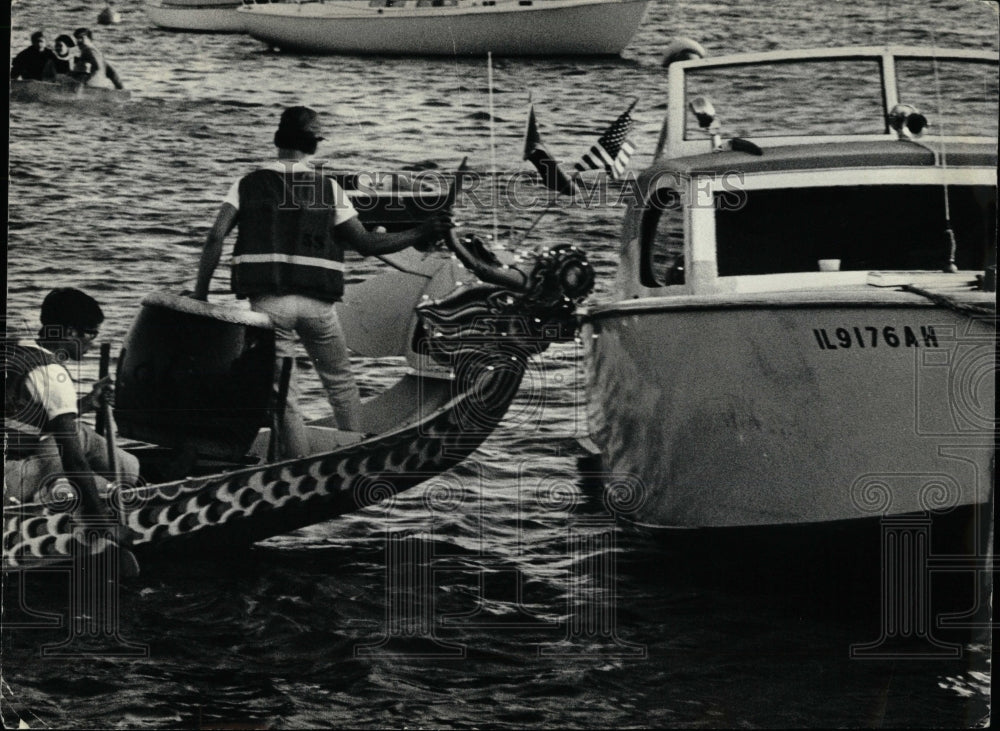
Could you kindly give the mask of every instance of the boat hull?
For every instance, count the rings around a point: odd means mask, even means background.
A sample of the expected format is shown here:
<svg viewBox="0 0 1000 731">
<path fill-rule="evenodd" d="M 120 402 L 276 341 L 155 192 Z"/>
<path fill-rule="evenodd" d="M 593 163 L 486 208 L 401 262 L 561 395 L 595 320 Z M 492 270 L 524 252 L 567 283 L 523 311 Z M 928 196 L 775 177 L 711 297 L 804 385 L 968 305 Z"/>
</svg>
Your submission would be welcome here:
<svg viewBox="0 0 1000 731">
<path fill-rule="evenodd" d="M 241 33 L 245 30 L 242 15 L 236 12 L 241 3 L 228 1 L 223 3 L 179 4 L 175 2 L 168 3 L 157 1 L 146 3 L 145 8 L 148 17 L 153 24 L 163 29 L 194 32 Z"/>
<path fill-rule="evenodd" d="M 131 91 L 123 89 L 115 89 L 86 86 L 76 81 L 67 78 L 59 81 L 12 80 L 10 84 L 10 97 L 11 101 L 59 104 L 79 103 L 106 104 L 121 104 L 131 100 Z"/>
<path fill-rule="evenodd" d="M 664 303 L 665 298 L 592 311 L 584 323 L 590 431 L 612 479 L 628 479 L 631 491 L 627 513 L 637 522 L 657 526 L 694 528 L 822 523 L 987 504 L 991 497 L 994 415 L 995 319 L 940 308 L 915 295 L 879 292 L 873 296 L 845 297 L 797 296 L 755 301 L 691 296 Z"/>
<path fill-rule="evenodd" d="M 423 8 L 405 7 L 370 8 L 362 2 L 354 9 L 316 3 L 250 5 L 239 10 L 248 34 L 282 50 L 317 53 L 397 55 L 484 55 L 489 52 L 504 56 L 619 55 L 635 33 L 648 5 L 647 0 L 547 0 L 528 6 L 511 3 L 463 8 L 431 7 Z"/>
<path fill-rule="evenodd" d="M 308 457 L 121 491 L 116 497 L 129 540 L 129 548 L 140 558 L 193 552 L 239 550 L 257 541 L 371 506 L 435 476 L 465 459 L 496 427 L 516 393 L 526 366 L 525 358 L 502 350 L 496 352 L 496 367 L 463 386 L 457 380 L 426 378 L 413 387 L 418 396 L 412 420 L 391 432 Z M 33 503 L 4 509 L 4 570 L 33 569 L 64 562 L 76 555 L 98 554 L 113 548 L 113 543 L 93 536 L 65 505 Z"/>
</svg>

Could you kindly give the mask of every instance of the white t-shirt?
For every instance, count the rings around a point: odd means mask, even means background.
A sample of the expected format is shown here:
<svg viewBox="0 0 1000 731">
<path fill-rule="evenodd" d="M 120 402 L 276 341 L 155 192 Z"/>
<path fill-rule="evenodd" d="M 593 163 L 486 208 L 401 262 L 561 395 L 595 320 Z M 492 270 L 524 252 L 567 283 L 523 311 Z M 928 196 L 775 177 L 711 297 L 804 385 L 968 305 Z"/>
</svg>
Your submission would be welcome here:
<svg viewBox="0 0 1000 731">
<path fill-rule="evenodd" d="M 55 363 L 33 368 L 25 377 L 25 384 L 33 400 L 42 406 L 49 420 L 65 414 L 77 414 L 77 395 L 71 376 L 64 366 Z M 48 352 L 33 342 L 25 340 L 17 343 L 23 347 L 32 348 Z"/>
<path fill-rule="evenodd" d="M 358 215 L 349 198 L 335 180 L 329 179 L 332 190 L 332 201 L 335 207 L 334 226 L 338 225 Z M 260 165 L 258 169 L 271 170 L 281 173 L 292 172 L 317 172 L 310 163 L 303 161 L 272 160 Z M 242 177 L 233 183 L 222 202 L 232 205 L 235 209 L 239 210 L 239 185 Z"/>
</svg>

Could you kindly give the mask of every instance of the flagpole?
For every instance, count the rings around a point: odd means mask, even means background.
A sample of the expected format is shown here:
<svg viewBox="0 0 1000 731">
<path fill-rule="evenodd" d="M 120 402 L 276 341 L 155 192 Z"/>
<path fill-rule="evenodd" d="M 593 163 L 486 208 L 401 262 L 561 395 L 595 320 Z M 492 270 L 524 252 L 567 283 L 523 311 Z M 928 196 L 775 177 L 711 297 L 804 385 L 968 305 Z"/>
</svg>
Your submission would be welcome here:
<svg viewBox="0 0 1000 731">
<path fill-rule="evenodd" d="M 544 217 L 554 208 L 556 200 L 553 198 L 548 204 L 536 217 L 527 229 L 522 234 L 518 240 L 516 245 L 520 245 L 534 229 L 541 220 Z"/>
<path fill-rule="evenodd" d="M 495 123 L 493 89 L 492 53 L 488 51 L 488 96 L 490 123 L 490 142 L 491 152 L 493 223 L 493 241 L 495 246 L 499 244 L 498 206 L 496 156 L 496 152 L 494 131 Z"/>
<path fill-rule="evenodd" d="M 529 226 L 522 234 L 518 240 L 516 245 L 520 245 L 534 229 L 542 219 L 547 215 L 555 208 L 558 198 L 552 197 L 548 204 L 536 217 Z M 578 172 L 574 172 L 570 177 L 571 182 L 573 182 L 575 187 L 576 182 L 580 179 Z"/>
</svg>

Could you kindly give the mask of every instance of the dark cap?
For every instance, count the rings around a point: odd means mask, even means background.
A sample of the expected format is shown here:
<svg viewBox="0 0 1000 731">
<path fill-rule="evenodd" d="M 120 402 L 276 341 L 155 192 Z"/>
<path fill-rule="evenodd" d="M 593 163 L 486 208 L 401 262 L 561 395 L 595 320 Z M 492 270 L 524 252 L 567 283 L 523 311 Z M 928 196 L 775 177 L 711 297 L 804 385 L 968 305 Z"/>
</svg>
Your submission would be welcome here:
<svg viewBox="0 0 1000 731">
<path fill-rule="evenodd" d="M 302 106 L 296 106 L 285 109 L 281 116 L 278 133 L 286 134 L 294 136 L 310 136 L 317 141 L 326 139 L 320 135 L 322 130 L 317 113 L 310 108 Z"/>
<path fill-rule="evenodd" d="M 92 39 L 93 37 L 92 32 L 88 28 L 84 27 L 80 27 L 73 31 L 73 36 L 78 39 L 82 36 Z"/>
<path fill-rule="evenodd" d="M 65 34 L 61 34 L 55 38 L 55 43 L 61 43 L 68 47 L 75 47 L 75 43 L 73 38 L 69 35 Z"/>
<path fill-rule="evenodd" d="M 45 298 L 41 307 L 40 318 L 42 325 L 60 325 L 76 327 L 80 329 L 95 329 L 104 321 L 104 315 L 96 300 L 80 290 L 73 288 L 58 288 L 51 291 Z"/>
<path fill-rule="evenodd" d="M 44 38 L 45 35 L 43 31 L 37 31 L 31 34 L 31 39 L 32 43 L 36 42 L 39 38 Z"/>
</svg>

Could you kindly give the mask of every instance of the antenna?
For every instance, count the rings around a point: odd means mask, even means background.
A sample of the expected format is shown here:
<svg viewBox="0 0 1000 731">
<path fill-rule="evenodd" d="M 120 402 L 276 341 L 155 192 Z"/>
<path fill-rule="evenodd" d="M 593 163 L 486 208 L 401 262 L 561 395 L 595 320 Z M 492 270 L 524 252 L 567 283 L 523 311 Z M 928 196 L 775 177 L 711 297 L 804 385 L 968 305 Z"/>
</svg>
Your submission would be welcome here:
<svg viewBox="0 0 1000 731">
<path fill-rule="evenodd" d="M 932 45 L 933 51 L 932 64 L 934 79 L 937 111 L 940 118 L 941 132 L 939 136 L 941 147 L 940 155 L 942 171 L 942 182 L 945 222 L 945 242 L 948 248 L 948 258 L 943 270 L 952 273 L 957 271 L 956 259 L 957 245 L 955 234 L 951 223 L 950 212 L 949 189 L 947 175 L 947 149 L 944 132 L 944 109 L 942 103 L 942 99 L 937 52 L 936 33 L 931 26 Z"/>
<path fill-rule="evenodd" d="M 494 245 L 499 245 L 498 207 L 499 203 L 497 192 L 497 181 L 495 135 L 494 131 L 495 123 L 493 92 L 493 78 L 492 53 L 488 51 L 488 95 L 490 126 L 490 148 L 491 164 L 493 224 L 493 239 Z"/>
</svg>

